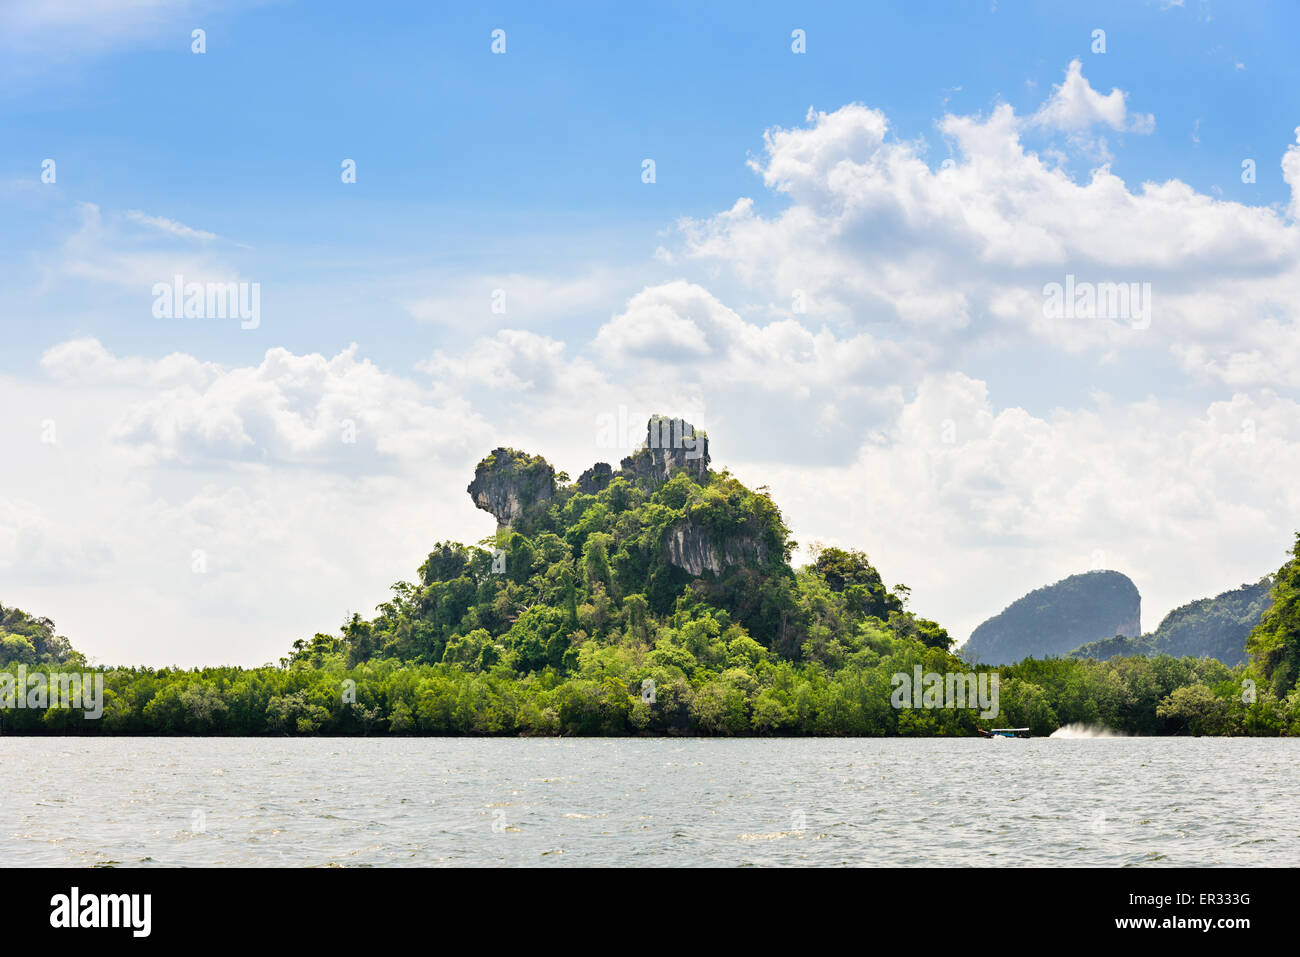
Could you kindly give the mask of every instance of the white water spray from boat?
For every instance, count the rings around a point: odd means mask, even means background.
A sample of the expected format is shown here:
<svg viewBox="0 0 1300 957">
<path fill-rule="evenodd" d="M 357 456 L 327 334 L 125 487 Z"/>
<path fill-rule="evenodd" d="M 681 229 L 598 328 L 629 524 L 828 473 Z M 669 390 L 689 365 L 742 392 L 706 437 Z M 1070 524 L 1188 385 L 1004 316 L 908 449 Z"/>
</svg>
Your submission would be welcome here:
<svg viewBox="0 0 1300 957">
<path fill-rule="evenodd" d="M 1126 735 L 1098 725 L 1090 725 L 1082 723 L 1073 723 L 1059 728 L 1051 734 L 1049 738 L 1076 739 L 1115 738 L 1128 737 Z"/>
</svg>

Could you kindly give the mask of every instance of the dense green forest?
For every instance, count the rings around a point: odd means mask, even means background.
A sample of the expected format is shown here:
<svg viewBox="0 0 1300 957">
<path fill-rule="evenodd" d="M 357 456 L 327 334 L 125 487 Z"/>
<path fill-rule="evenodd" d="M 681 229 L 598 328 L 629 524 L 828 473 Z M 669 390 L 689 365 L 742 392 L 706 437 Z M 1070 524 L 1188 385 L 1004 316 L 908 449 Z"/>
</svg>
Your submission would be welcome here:
<svg viewBox="0 0 1300 957">
<path fill-rule="evenodd" d="M 1251 663 L 1233 668 L 1213 659 L 1172 656 L 1034 660 L 998 667 L 969 665 L 952 652 L 952 639 L 940 625 L 911 611 L 906 585 L 888 586 L 864 552 L 823 547 L 809 566 L 792 569 L 790 534 L 770 497 L 709 466 L 708 439 L 677 419 L 650 421 L 645 446 L 615 469 L 599 464 L 572 482 L 539 457 L 499 448 L 480 463 L 468 493 L 499 521 L 497 534 L 474 547 L 445 541 L 435 546 L 413 580 L 398 582 L 372 619 L 354 615 L 338 632 L 296 641 L 278 667 L 177 669 L 105 668 L 104 715 L 94 722 L 68 709 L 0 709 L 0 730 L 6 733 L 149 734 L 367 734 L 588 735 L 660 734 L 971 735 L 978 726 L 1028 726 L 1036 736 L 1079 722 L 1140 734 L 1299 734 L 1300 541 L 1277 577 L 1273 606 L 1250 636 Z M 999 677 L 1000 715 L 989 721 L 970 708 L 899 708 L 891 704 L 892 678 L 918 666 L 926 673 L 990 673 Z M 9 610 L 3 638 L 9 666 L 81 662 L 49 626 Z"/>
</svg>

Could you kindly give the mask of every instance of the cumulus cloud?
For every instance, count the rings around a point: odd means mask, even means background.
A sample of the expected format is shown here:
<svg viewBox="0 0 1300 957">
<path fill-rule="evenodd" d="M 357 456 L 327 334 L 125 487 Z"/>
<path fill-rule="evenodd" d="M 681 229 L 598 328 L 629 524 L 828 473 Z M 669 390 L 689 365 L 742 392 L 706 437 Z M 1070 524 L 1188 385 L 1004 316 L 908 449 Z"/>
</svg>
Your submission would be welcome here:
<svg viewBox="0 0 1300 957">
<path fill-rule="evenodd" d="M 202 362 L 187 354 L 175 353 L 159 359 L 146 359 L 137 357 L 117 358 L 95 338 L 81 338 L 56 345 L 45 352 L 41 360 L 42 369 L 51 377 L 67 384 L 87 386 L 111 384 L 156 387 L 171 387 L 187 385 L 197 389 L 205 388 L 221 371 L 216 364 Z"/>
<path fill-rule="evenodd" d="M 557 396 L 562 395 L 578 395 L 603 381 L 598 371 L 581 359 L 570 361 L 565 343 L 526 330 L 504 329 L 492 336 L 479 338 L 470 349 L 451 353 L 440 351 L 417 365 L 417 369 L 433 376 L 439 383 L 459 389 L 479 388 L 485 391 Z"/>
<path fill-rule="evenodd" d="M 1060 165 L 1046 163 L 1021 141 L 1027 123 L 1004 103 L 985 116 L 946 115 L 938 123 L 956 158 L 935 168 L 926 160 L 924 144 L 892 139 L 882 112 L 854 103 L 831 112 L 810 112 L 805 127 L 768 131 L 764 155 L 751 161 L 765 186 L 788 199 L 786 209 L 764 217 L 748 198 L 707 219 L 686 219 L 669 257 L 674 263 L 699 265 L 766 299 L 773 310 L 793 315 L 788 304 L 802 297 L 810 320 L 881 329 L 938 346 L 954 361 L 980 344 L 1029 340 L 1072 353 L 1159 350 L 1184 365 L 1190 375 L 1236 385 L 1295 385 L 1300 375 L 1280 362 L 1257 361 L 1263 319 L 1280 354 L 1292 354 L 1300 341 L 1300 227 L 1273 209 L 1217 200 L 1176 179 L 1130 186 L 1103 165 L 1078 182 Z M 1054 318 L 1045 307 L 1045 289 L 1068 278 L 1084 283 L 1150 283 L 1153 306 L 1149 328 L 1100 312 L 1089 318 Z M 1074 96 L 1108 122 L 1126 123 L 1122 96 Z M 1293 147 L 1282 161 L 1289 183 L 1300 179 L 1300 151 Z M 1061 89 L 1045 108 L 1064 122 Z"/>
<path fill-rule="evenodd" d="M 82 339 L 58 345 L 45 353 L 41 366 L 53 377 L 65 382 L 149 387 L 147 395 L 136 397 L 113 424 L 112 437 L 145 453 L 149 461 L 192 465 L 203 462 L 316 464 L 368 471 L 391 468 L 394 460 L 460 457 L 469 454 L 472 437 L 483 429 L 480 421 L 454 397 L 437 401 L 430 391 L 407 379 L 382 372 L 373 363 L 358 358 L 355 344 L 330 359 L 318 354 L 299 356 L 281 348 L 270 349 L 258 366 L 223 368 L 179 353 L 156 360 L 114 356 L 95 339 Z"/>
<path fill-rule="evenodd" d="M 745 318 L 701 286 L 681 279 L 646 287 L 632 297 L 586 341 L 565 343 L 524 330 L 505 330 L 457 349 L 440 350 L 417 367 L 432 377 L 436 387 L 465 397 L 489 420 L 531 448 L 545 441 L 573 468 L 584 468 L 596 460 L 618 460 L 641 438 L 634 426 L 616 450 L 592 443 L 602 431 L 596 420 L 645 418 L 654 411 L 681 414 L 700 427 L 728 435 L 738 448 L 749 443 L 773 458 L 796 454 L 810 460 L 848 462 L 861 438 L 891 419 L 903 402 L 902 380 L 919 374 L 930 356 L 923 344 L 905 345 L 860 331 L 846 335 L 789 319 L 758 321 Z"/>
<path fill-rule="evenodd" d="M 708 356 L 713 350 L 705 331 L 706 327 L 715 340 L 727 345 L 731 335 L 744 325 L 740 318 L 700 287 L 682 283 L 674 283 L 669 286 L 646 290 L 634 297 L 627 309 L 601 328 L 596 339 L 597 348 L 607 355 L 623 358 L 642 358 L 671 363 L 688 362 Z"/>
<path fill-rule="evenodd" d="M 1289 210 L 1293 222 L 1300 221 L 1300 126 L 1295 131 L 1297 143 L 1289 145 L 1282 159 L 1283 178 L 1291 190 L 1291 198 Z"/>
<path fill-rule="evenodd" d="M 1152 114 L 1130 114 L 1127 105 L 1127 93 L 1114 87 L 1109 94 L 1103 95 L 1094 89 L 1083 75 L 1081 61 L 1076 58 L 1068 65 L 1064 82 L 1054 86 L 1052 95 L 1031 118 L 1032 124 L 1071 133 L 1078 133 L 1099 124 L 1121 132 L 1151 133 L 1154 129 L 1155 120 Z"/>
<path fill-rule="evenodd" d="M 793 318 L 761 324 L 747 321 L 700 285 L 679 280 L 645 288 L 629 300 L 624 308 L 599 329 L 592 344 L 600 354 L 613 363 L 652 362 L 661 367 L 661 376 L 687 372 L 713 384 L 743 384 L 755 388 L 807 394 L 811 390 L 842 390 L 867 380 L 892 382 L 908 368 L 920 368 L 914 358 L 925 350 L 905 350 L 895 342 L 877 339 L 865 332 L 842 338 L 826 328 L 814 331 Z"/>
</svg>

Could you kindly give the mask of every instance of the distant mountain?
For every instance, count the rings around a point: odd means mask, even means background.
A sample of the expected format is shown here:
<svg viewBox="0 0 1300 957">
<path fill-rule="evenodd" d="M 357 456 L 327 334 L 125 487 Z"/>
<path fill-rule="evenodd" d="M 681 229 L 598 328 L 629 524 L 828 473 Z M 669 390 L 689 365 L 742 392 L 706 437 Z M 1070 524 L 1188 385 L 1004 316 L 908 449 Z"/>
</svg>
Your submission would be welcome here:
<svg viewBox="0 0 1300 957">
<path fill-rule="evenodd" d="M 1273 576 L 1266 576 L 1258 582 L 1180 606 L 1166 615 L 1155 632 L 1136 638 L 1114 637 L 1086 644 L 1073 651 L 1073 656 L 1104 660 L 1117 656 L 1170 654 L 1176 657 L 1213 657 L 1230 666 L 1246 663 L 1245 638 L 1272 604 Z"/>
<path fill-rule="evenodd" d="M 1134 583 L 1122 573 L 1107 570 L 1077 574 L 1029 593 L 977 627 L 961 651 L 966 660 L 986 664 L 1009 664 L 1031 656 L 1038 658 L 1065 655 L 1084 644 L 1119 635 L 1133 637 L 1140 636 L 1140 595 Z"/>
</svg>

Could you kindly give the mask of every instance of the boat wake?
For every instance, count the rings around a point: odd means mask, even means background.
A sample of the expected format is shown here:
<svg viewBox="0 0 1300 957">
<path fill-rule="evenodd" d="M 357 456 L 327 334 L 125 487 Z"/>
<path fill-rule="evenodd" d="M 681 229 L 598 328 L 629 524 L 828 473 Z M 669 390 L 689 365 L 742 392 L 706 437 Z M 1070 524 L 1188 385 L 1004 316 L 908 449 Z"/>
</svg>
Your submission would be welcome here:
<svg viewBox="0 0 1300 957">
<path fill-rule="evenodd" d="M 1100 726 L 1081 723 L 1073 723 L 1059 728 L 1051 734 L 1050 738 L 1092 739 L 1097 738 L 1119 738 L 1128 736 L 1122 733 Z"/>
</svg>

